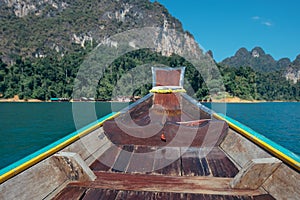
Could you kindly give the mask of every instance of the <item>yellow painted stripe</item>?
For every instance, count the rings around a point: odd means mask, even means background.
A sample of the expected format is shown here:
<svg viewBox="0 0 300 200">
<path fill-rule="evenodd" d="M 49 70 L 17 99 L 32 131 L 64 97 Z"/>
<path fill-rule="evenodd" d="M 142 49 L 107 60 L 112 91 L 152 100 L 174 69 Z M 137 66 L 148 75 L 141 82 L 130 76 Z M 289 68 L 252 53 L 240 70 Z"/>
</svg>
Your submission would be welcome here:
<svg viewBox="0 0 300 200">
<path fill-rule="evenodd" d="M 151 89 L 150 92 L 153 93 L 167 94 L 168 93 L 175 93 L 184 92 L 185 94 L 186 90 L 184 89 L 179 89 L 175 90 L 171 89 Z"/>
<path fill-rule="evenodd" d="M 212 115 L 218 119 L 226 121 L 232 129 L 236 130 L 239 133 L 246 137 L 252 141 L 256 144 L 263 148 L 274 155 L 278 158 L 284 161 L 299 171 L 300 170 L 300 166 L 299 162 L 290 157 L 267 143 L 252 135 L 252 134 L 245 130 L 232 123 L 219 115 L 215 113 Z"/>
<path fill-rule="evenodd" d="M 119 112 L 89 128 L 84 130 L 76 135 L 65 141 L 59 144 L 53 148 L 43 153 L 24 163 L 15 168 L 0 176 L 0 183 L 2 183 L 12 177 L 22 172 L 32 166 L 43 160 L 48 157 L 56 153 L 72 143 L 76 141 L 82 137 L 93 131 L 102 126 L 105 121 L 116 117 L 121 113 Z"/>
</svg>

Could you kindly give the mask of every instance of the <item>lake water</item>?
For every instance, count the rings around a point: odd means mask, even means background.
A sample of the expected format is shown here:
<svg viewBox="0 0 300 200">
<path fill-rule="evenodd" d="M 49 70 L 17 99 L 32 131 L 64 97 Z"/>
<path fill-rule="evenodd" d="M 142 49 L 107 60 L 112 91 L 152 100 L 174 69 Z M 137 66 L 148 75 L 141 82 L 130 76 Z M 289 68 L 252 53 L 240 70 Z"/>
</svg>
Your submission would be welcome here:
<svg viewBox="0 0 300 200">
<path fill-rule="evenodd" d="M 228 116 L 246 125 L 252 129 L 295 153 L 300 156 L 300 102 L 264 102 L 262 103 L 229 103 L 225 104 L 221 103 L 213 103 L 213 106 L 209 103 L 205 104 L 207 107 L 212 108 L 217 111 L 223 112 L 225 111 Z"/>
<path fill-rule="evenodd" d="M 0 103 L 0 169 L 30 154 L 67 135 L 73 132 L 78 128 L 88 124 L 94 120 L 110 113 L 119 110 L 128 105 L 127 103 L 110 103 L 106 102 L 88 103 L 78 103 L 74 104 L 77 112 L 82 114 L 75 116 L 76 125 L 75 126 L 72 111 L 72 103 L 67 102 L 65 103 Z M 241 122 L 295 153 L 300 155 L 300 149 L 299 145 L 300 137 L 300 103 L 288 102 L 290 103 L 254 103 L 252 104 L 244 103 L 212 104 L 204 104 L 216 110 L 220 108 L 229 116 Z M 86 113 L 94 113 L 95 116 L 88 114 Z"/>
<path fill-rule="evenodd" d="M 124 107 L 128 106 L 128 103 L 118 103 L 98 102 L 94 103 L 86 102 L 79 102 L 73 104 L 69 102 L 52 102 L 50 103 L 0 103 L 0 169 L 34 152 L 77 130 L 76 128 L 80 128 L 114 111 L 118 111 Z M 75 124 L 72 111 L 73 107 L 75 107 L 76 111 L 81 114 L 75 117 L 77 123 Z M 93 116 L 94 113 L 97 116 Z"/>
</svg>

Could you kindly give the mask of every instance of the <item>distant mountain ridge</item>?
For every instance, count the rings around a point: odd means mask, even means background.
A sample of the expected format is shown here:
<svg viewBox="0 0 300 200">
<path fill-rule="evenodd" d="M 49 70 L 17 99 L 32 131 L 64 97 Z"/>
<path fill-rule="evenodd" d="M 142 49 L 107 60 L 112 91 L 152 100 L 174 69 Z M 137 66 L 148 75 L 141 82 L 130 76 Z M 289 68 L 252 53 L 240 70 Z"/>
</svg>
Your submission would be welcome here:
<svg viewBox="0 0 300 200">
<path fill-rule="evenodd" d="M 234 56 L 227 58 L 220 62 L 220 65 L 229 67 L 233 67 L 237 68 L 242 67 L 250 67 L 256 71 L 261 72 L 283 71 L 282 72 L 286 79 L 291 80 L 295 83 L 300 80 L 300 55 L 298 55 L 296 59 L 292 61 L 288 58 L 283 58 L 277 61 L 269 54 L 266 54 L 264 50 L 260 47 L 256 47 L 249 51 L 243 47 L 236 52 Z"/>
</svg>

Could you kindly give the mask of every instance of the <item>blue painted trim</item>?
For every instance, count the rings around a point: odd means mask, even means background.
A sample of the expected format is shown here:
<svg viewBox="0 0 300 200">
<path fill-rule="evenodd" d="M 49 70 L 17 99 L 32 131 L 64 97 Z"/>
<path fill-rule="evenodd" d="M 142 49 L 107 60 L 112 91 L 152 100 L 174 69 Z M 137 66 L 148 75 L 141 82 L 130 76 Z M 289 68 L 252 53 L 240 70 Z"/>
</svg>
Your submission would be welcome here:
<svg viewBox="0 0 300 200">
<path fill-rule="evenodd" d="M 113 112 L 93 122 L 66 136 L 47 146 L 25 157 L 0 170 L 0 176 L 8 172 L 30 160 L 47 151 L 53 148 L 71 138 L 79 134 L 85 130 L 90 128 L 98 124 L 103 122 L 109 118 L 116 114 L 116 112 Z"/>
<path fill-rule="evenodd" d="M 255 137 L 264 142 L 288 156 L 298 162 L 300 162 L 300 157 L 294 153 L 287 149 L 281 146 L 273 141 L 258 133 L 252 129 L 241 123 L 221 113 L 217 113 L 218 115 L 227 120 L 231 123 L 237 126 L 251 134 L 254 138 Z"/>
</svg>

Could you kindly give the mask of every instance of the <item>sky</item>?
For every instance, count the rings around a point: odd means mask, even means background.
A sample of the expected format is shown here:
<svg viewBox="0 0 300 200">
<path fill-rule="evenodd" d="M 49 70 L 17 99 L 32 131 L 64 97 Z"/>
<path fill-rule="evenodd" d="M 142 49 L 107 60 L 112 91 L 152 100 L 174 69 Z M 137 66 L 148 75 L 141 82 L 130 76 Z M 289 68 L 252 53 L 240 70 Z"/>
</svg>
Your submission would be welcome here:
<svg viewBox="0 0 300 200">
<path fill-rule="evenodd" d="M 184 29 L 193 34 L 198 43 L 205 51 L 212 50 L 215 60 L 219 62 L 226 58 L 234 55 L 239 48 L 244 47 L 250 51 L 257 46 L 262 47 L 267 54 L 271 54 L 274 59 L 278 60 L 282 58 L 290 58 L 292 62 L 300 52 L 300 0 L 156 0 L 166 7 L 173 16 L 181 21 Z"/>
</svg>

